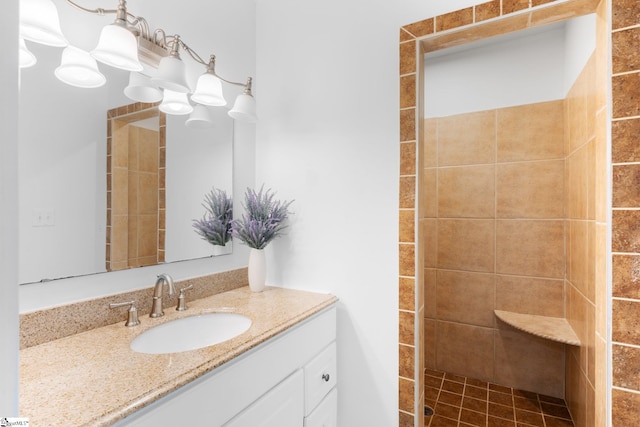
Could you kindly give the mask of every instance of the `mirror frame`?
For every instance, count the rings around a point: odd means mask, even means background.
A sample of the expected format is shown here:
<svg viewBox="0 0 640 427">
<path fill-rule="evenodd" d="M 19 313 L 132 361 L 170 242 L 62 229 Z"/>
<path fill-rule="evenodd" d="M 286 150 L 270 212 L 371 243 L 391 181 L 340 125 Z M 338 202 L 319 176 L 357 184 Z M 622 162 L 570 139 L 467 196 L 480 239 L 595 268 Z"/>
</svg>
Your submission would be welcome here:
<svg viewBox="0 0 640 427">
<path fill-rule="evenodd" d="M 499 0 L 493 0 L 410 24 L 401 27 L 399 41 L 399 80 L 400 84 L 399 121 L 400 139 L 399 203 L 399 343 L 401 360 L 412 360 L 410 366 L 400 366 L 398 381 L 399 420 L 401 426 L 422 426 L 424 421 L 424 345 L 423 248 L 418 244 L 420 235 L 418 206 L 416 194 L 420 187 L 418 176 L 423 140 L 422 118 L 423 114 L 424 67 L 423 54 L 430 52 L 517 31 L 562 21 L 595 12 L 601 0 L 534 0 L 531 5 L 514 2 L 506 3 Z"/>
</svg>

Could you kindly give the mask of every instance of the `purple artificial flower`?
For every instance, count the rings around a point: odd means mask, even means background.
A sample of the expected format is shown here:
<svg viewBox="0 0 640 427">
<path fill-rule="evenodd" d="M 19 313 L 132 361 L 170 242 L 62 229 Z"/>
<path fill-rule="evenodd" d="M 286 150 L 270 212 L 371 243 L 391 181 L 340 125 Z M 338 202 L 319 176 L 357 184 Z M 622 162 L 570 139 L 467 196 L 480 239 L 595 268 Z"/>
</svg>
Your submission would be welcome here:
<svg viewBox="0 0 640 427">
<path fill-rule="evenodd" d="M 274 199 L 274 195 L 270 189 L 264 192 L 264 184 L 258 193 L 248 188 L 245 194 L 245 202 L 243 205 L 245 212 L 240 220 L 232 220 L 232 230 L 233 236 L 239 239 L 248 246 L 255 249 L 262 249 L 275 238 L 282 234 L 282 230 L 286 227 L 284 223 L 290 213 L 288 209 L 290 205 L 293 201 L 283 202 Z"/>
<path fill-rule="evenodd" d="M 202 205 L 206 211 L 201 220 L 193 220 L 193 226 L 197 234 L 210 243 L 210 244 L 223 246 L 232 238 L 232 231 L 231 226 L 232 222 L 233 204 L 232 199 L 228 197 L 225 191 L 214 188 L 212 188 L 211 192 L 205 195 L 205 201 Z"/>
</svg>

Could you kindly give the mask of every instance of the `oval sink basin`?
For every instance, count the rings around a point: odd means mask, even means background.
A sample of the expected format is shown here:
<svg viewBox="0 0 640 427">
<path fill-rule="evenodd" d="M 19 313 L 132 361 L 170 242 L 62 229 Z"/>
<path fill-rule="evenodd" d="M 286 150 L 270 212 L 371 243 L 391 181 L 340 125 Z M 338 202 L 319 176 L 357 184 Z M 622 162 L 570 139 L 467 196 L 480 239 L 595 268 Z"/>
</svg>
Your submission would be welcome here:
<svg viewBox="0 0 640 427">
<path fill-rule="evenodd" d="M 160 354 L 182 352 L 202 348 L 226 341 L 235 337 L 248 330 L 252 323 L 250 319 L 243 315 L 232 313 L 209 313 L 174 320 L 149 329 L 133 339 L 130 345 L 131 349 L 139 353 L 154 354 Z"/>
</svg>

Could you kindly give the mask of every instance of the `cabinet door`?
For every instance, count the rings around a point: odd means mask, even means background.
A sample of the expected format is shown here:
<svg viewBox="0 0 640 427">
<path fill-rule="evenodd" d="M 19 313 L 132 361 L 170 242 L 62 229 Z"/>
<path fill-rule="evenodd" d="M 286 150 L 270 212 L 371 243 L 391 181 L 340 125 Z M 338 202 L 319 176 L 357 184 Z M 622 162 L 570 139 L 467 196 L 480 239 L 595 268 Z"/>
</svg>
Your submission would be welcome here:
<svg viewBox="0 0 640 427">
<path fill-rule="evenodd" d="M 337 427 L 337 388 L 334 388 L 312 412 L 305 420 L 304 427 Z"/>
<path fill-rule="evenodd" d="M 304 413 L 303 388 L 304 388 L 302 371 L 298 370 L 278 385 L 272 389 L 225 425 L 227 427 L 294 427 L 303 425 Z"/>
</svg>

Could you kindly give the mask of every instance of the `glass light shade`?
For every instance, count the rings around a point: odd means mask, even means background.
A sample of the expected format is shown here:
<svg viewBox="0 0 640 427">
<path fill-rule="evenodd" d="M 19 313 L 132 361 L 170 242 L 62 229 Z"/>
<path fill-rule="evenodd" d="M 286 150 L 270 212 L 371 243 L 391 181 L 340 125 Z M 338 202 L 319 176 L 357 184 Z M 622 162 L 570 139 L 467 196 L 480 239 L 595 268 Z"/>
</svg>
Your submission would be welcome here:
<svg viewBox="0 0 640 427">
<path fill-rule="evenodd" d="M 99 87 L 105 84 L 106 80 L 105 76 L 99 72 L 95 59 L 91 57 L 89 53 L 85 51 L 70 45 L 63 50 L 61 60 L 60 66 L 55 69 L 54 73 L 57 78 L 63 82 L 76 87 L 87 88 L 94 88 Z"/>
<path fill-rule="evenodd" d="M 243 93 L 237 97 L 233 107 L 227 114 L 234 119 L 235 119 L 252 123 L 255 123 L 257 120 L 255 99 L 250 94 Z"/>
<path fill-rule="evenodd" d="M 183 61 L 177 57 L 167 56 L 162 58 L 158 67 L 157 75 L 151 79 L 152 83 L 157 84 L 159 87 L 170 90 L 175 92 L 186 93 L 190 92 L 190 88 L 186 81 L 186 67 Z"/>
<path fill-rule="evenodd" d="M 62 47 L 67 46 L 68 42 L 62 33 L 57 10 L 54 4 L 51 0 L 20 0 L 19 4 L 20 24 L 20 35 L 25 39 L 46 45 Z"/>
<path fill-rule="evenodd" d="M 29 51 L 23 38 L 21 36 L 19 39 L 19 68 L 25 68 L 30 67 L 36 64 L 37 59 L 33 53 Z"/>
<path fill-rule="evenodd" d="M 200 129 L 209 128 L 213 126 L 213 122 L 210 114 L 207 108 L 203 105 L 196 105 L 193 111 L 188 118 L 185 123 L 187 127 L 196 129 Z"/>
<path fill-rule="evenodd" d="M 138 58 L 138 47 L 136 38 L 133 33 L 123 26 L 115 23 L 103 27 L 97 47 L 91 52 L 91 56 L 97 60 L 103 63 L 113 67 L 129 71 L 142 71 L 143 67 Z"/>
<path fill-rule="evenodd" d="M 186 93 L 181 93 L 165 89 L 164 92 L 164 96 L 162 102 L 159 106 L 160 111 L 164 112 L 168 114 L 177 115 L 182 115 L 189 114 L 193 111 L 193 107 L 189 104 L 188 99 Z"/>
<path fill-rule="evenodd" d="M 129 98 L 138 102 L 151 103 L 160 102 L 163 98 L 163 94 L 161 90 L 151 83 L 150 78 L 137 72 L 131 72 L 130 74 L 128 86 L 124 90 L 124 94 Z"/>
<path fill-rule="evenodd" d="M 224 98 L 222 90 L 222 84 L 219 78 L 210 73 L 205 73 L 198 78 L 195 91 L 191 96 L 191 101 L 208 106 L 223 106 L 227 104 L 226 100 Z"/>
</svg>

